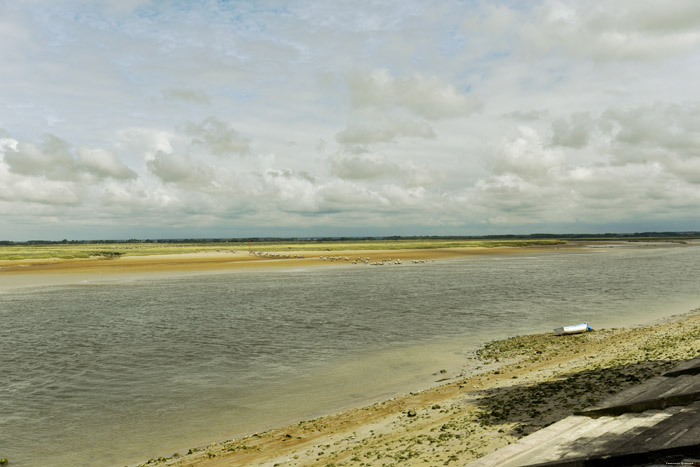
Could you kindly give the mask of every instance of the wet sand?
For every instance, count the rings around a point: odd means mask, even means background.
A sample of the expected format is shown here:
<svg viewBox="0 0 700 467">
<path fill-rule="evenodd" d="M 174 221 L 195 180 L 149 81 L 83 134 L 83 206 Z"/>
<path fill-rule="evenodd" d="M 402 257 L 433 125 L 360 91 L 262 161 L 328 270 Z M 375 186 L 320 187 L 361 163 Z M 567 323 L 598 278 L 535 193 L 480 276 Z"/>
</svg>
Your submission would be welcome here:
<svg viewBox="0 0 700 467">
<path fill-rule="evenodd" d="M 239 439 L 220 441 L 207 446 L 193 447 L 170 457 L 150 460 L 141 465 L 223 466 L 276 465 L 282 466 L 443 465 L 464 465 L 543 427 L 562 419 L 583 408 L 672 368 L 680 361 L 695 357 L 700 349 L 700 308 L 688 313 L 667 318 L 655 324 L 629 328 L 605 329 L 578 335 L 562 336 L 547 334 L 520 336 L 487 344 L 473 357 L 476 369 L 473 374 L 454 377 L 446 375 L 441 385 L 364 407 L 326 416 Z"/>
</svg>

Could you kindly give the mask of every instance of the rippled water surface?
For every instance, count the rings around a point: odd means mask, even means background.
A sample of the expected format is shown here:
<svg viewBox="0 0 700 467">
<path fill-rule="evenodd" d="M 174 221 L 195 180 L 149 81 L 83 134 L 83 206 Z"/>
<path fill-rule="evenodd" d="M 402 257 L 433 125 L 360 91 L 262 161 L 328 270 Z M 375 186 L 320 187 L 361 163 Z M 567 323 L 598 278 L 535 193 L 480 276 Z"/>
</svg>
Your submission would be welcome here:
<svg viewBox="0 0 700 467">
<path fill-rule="evenodd" d="M 554 327 L 588 320 L 595 328 L 629 324 L 700 307 L 700 247 L 636 248 L 586 252 L 484 257 L 379 267 L 363 266 L 239 272 L 5 291 L 0 296 L 0 457 L 8 457 L 14 466 L 47 465 L 124 465 L 208 442 L 236 436 L 391 395 L 433 380 L 431 373 L 445 367 L 461 368 L 472 346 L 494 338 L 524 333 L 549 331 Z"/>
</svg>

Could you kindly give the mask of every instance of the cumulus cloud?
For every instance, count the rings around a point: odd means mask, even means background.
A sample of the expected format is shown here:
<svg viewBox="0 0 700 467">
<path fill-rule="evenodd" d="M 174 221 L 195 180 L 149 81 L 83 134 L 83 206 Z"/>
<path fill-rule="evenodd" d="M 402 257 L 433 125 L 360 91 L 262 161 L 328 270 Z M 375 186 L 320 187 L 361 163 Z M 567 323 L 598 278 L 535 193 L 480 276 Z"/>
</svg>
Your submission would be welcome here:
<svg viewBox="0 0 700 467">
<path fill-rule="evenodd" d="M 574 223 L 594 219 L 601 224 L 637 218 L 662 219 L 679 215 L 692 215 L 692 203 L 700 201 L 700 191 L 691 187 L 697 180 L 700 158 L 693 155 L 697 150 L 691 127 L 696 113 L 694 109 L 681 109 L 675 106 L 658 106 L 647 109 L 610 109 L 597 118 L 574 116 L 566 122 L 584 119 L 587 128 L 597 128 L 595 151 L 603 151 L 604 162 L 573 163 L 567 160 L 561 147 L 548 145 L 544 136 L 531 127 L 519 127 L 517 136 L 505 139 L 491 148 L 489 166 L 493 174 L 477 181 L 473 188 L 466 190 L 463 201 L 475 215 L 494 225 L 509 225 L 547 222 L 554 223 Z M 683 128 L 690 130 L 690 135 L 681 135 Z M 644 151 L 657 157 L 646 159 Z"/>
<path fill-rule="evenodd" d="M 378 154 L 361 154 L 363 155 L 343 156 L 335 157 L 331 159 L 331 172 L 338 177 L 345 179 L 373 179 L 382 177 L 393 176 L 399 172 L 399 166 L 388 161 L 385 156 Z"/>
<path fill-rule="evenodd" d="M 429 120 L 436 120 L 466 116 L 481 110 L 483 103 L 466 91 L 462 91 L 436 77 L 419 74 L 413 74 L 403 77 L 393 77 L 386 69 L 377 69 L 368 74 L 354 73 L 347 76 L 347 83 L 353 107 L 360 109 L 384 109 L 399 108 Z"/>
<path fill-rule="evenodd" d="M 266 201 L 282 211 L 299 213 L 306 212 L 315 212 L 318 208 L 318 188 L 315 184 L 313 179 L 307 173 L 298 173 L 288 169 L 268 169 L 261 175 L 265 185 L 254 190 L 259 201 Z"/>
<path fill-rule="evenodd" d="M 611 138 L 610 148 L 615 164 L 641 163 L 655 163 L 660 164 L 681 178 L 694 183 L 700 183 L 700 174 L 697 169 L 700 164 L 700 105 L 688 105 L 684 106 L 657 104 L 652 106 L 627 109 L 610 108 L 601 115 L 600 125 Z"/>
<path fill-rule="evenodd" d="M 214 169 L 205 164 L 196 162 L 192 158 L 185 154 L 175 153 L 165 153 L 159 150 L 152 159 L 147 162 L 148 169 L 161 180 L 166 183 L 187 185 L 191 187 L 201 187 L 209 185 L 213 183 L 215 179 L 215 173 Z"/>
<path fill-rule="evenodd" d="M 590 57 L 599 61 L 622 60 L 645 60 L 665 58 L 671 55 L 687 52 L 700 45 L 700 4 L 692 0 L 676 0 L 669 2 L 655 2 L 631 0 L 623 0 L 608 4 L 594 1 L 574 2 L 553 1 L 543 3 L 541 7 L 535 8 L 529 21 L 524 22 L 520 30 L 525 41 L 541 51 L 559 49 L 569 54 Z"/>
<path fill-rule="evenodd" d="M 76 165 L 82 169 L 97 176 L 99 178 L 106 178 L 110 177 L 115 179 L 122 180 L 135 179 L 138 175 L 121 162 L 116 155 L 112 152 L 97 148 L 92 148 L 81 146 L 76 151 L 77 154 Z"/>
<path fill-rule="evenodd" d="M 49 179 L 60 180 L 73 180 L 77 174 L 75 161 L 70 152 L 67 142 L 53 135 L 48 134 L 40 146 L 27 142 L 18 142 L 15 150 L 11 149 L 5 152 L 4 160 L 11 171 L 18 174 L 27 175 L 43 176 Z"/>
<path fill-rule="evenodd" d="M 148 128 L 127 128 L 116 131 L 115 140 L 115 144 L 126 151 L 132 152 L 146 157 L 151 158 L 158 152 L 170 153 L 174 151 L 172 141 L 175 137 L 173 133 L 162 129 Z"/>
<path fill-rule="evenodd" d="M 247 154 L 250 150 L 250 140 L 241 136 L 231 125 L 213 116 L 205 118 L 202 122 L 197 124 L 189 122 L 183 125 L 184 129 L 189 135 L 193 136 L 192 143 L 196 145 L 202 145 L 214 154 L 220 156 L 240 155 Z"/>
<path fill-rule="evenodd" d="M 432 184 L 443 179 L 443 175 L 427 166 L 420 166 L 410 161 L 405 161 L 398 163 L 389 161 L 385 155 L 374 153 L 366 153 L 351 155 L 338 155 L 330 159 L 331 174 L 346 180 L 363 180 L 368 181 L 393 178 L 400 181 L 405 185 L 410 187 L 423 186 Z"/>
<path fill-rule="evenodd" d="M 700 183 L 700 108 L 697 104 L 683 105 L 658 103 L 650 106 L 630 107 L 610 107 L 594 118 L 588 113 L 574 113 L 569 117 L 556 120 L 552 123 L 552 145 L 579 149 L 587 147 L 606 157 L 609 164 L 621 166 L 633 164 L 655 164 L 682 180 L 694 183 Z"/>
<path fill-rule="evenodd" d="M 10 147 L 6 147 L 4 151 L 4 161 L 12 172 L 17 174 L 42 177 L 52 180 L 73 181 L 78 180 L 87 176 L 91 179 L 100 180 L 111 177 L 117 179 L 132 179 L 136 177 L 136 173 L 123 164 L 114 153 L 105 150 L 85 147 L 79 147 L 74 156 L 70 146 L 67 142 L 49 133 L 40 145 L 28 142 L 18 142 Z"/>
<path fill-rule="evenodd" d="M 552 140 L 553 145 L 575 148 L 581 148 L 588 144 L 591 134 L 595 127 L 595 123 L 588 112 L 579 112 L 571 115 L 570 119 L 561 119 L 555 120 L 552 124 L 553 135 Z"/>
<path fill-rule="evenodd" d="M 0 164 L 0 199 L 12 203 L 22 202 L 31 203 L 35 203 L 52 206 L 77 205 L 81 200 L 80 193 L 76 186 L 72 183 L 68 183 L 60 181 L 41 179 L 34 177 L 23 176 L 10 172 L 5 165 Z"/>
<path fill-rule="evenodd" d="M 336 134 L 336 140 L 340 143 L 346 145 L 365 145 L 370 143 L 383 142 L 391 142 L 402 136 L 429 139 L 434 139 L 436 135 L 431 126 L 422 121 L 402 120 L 392 120 L 387 118 L 383 118 L 378 122 L 359 122 L 351 124 L 343 130 Z"/>
<path fill-rule="evenodd" d="M 546 183 L 550 176 L 560 171 L 564 163 L 564 156 L 556 149 L 546 148 L 541 136 L 532 128 L 521 125 L 518 129 L 518 136 L 504 141 L 492 148 L 489 165 L 493 172 L 497 174 L 515 174 L 525 179 L 536 180 Z"/>
</svg>

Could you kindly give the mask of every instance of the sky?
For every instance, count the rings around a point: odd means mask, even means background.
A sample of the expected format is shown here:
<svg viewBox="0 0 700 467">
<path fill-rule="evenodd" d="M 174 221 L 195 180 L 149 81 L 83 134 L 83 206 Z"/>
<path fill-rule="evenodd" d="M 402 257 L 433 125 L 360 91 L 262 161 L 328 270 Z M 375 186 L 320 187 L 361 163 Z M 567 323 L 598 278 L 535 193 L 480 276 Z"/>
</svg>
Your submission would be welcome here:
<svg viewBox="0 0 700 467">
<path fill-rule="evenodd" d="M 700 230 L 700 4 L 693 0 L 539 1 L 302 1 L 0 0 L 0 240 L 172 238 L 242 238 L 253 236 L 485 235 L 492 234 L 638 232 Z"/>
</svg>

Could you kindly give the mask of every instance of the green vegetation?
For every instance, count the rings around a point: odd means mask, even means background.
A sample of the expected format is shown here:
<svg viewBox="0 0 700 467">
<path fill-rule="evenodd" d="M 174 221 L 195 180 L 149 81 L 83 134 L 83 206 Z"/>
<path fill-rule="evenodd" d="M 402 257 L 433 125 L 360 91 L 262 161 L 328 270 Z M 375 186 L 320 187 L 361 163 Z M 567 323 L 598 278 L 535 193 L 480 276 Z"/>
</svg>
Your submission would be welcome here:
<svg viewBox="0 0 700 467">
<path fill-rule="evenodd" d="M 268 251 L 318 251 L 387 250 L 414 249 L 465 248 L 484 247 L 488 248 L 499 247 L 520 247 L 542 245 L 553 245 L 566 243 L 557 239 L 533 240 L 502 240 L 482 239 L 478 240 L 468 239 L 461 240 L 457 239 L 436 238 L 414 239 L 405 239 L 361 239 L 290 241 L 268 241 L 253 243 L 253 249 Z"/>
<path fill-rule="evenodd" d="M 55 258 L 60 259 L 82 259 L 94 257 L 115 258 L 122 256 L 133 256 L 156 255 L 188 253 L 211 251 L 231 250 L 232 246 L 228 244 L 224 246 L 217 244 L 179 244 L 139 243 L 122 243 L 106 244 L 100 243 L 50 244 L 46 243 L 36 244 L 27 244 L 0 245 L 0 260 L 21 260 L 26 259 L 35 260 Z"/>
<path fill-rule="evenodd" d="M 64 240 L 57 242 L 35 240 L 24 242 L 0 241 L 0 260 L 41 259 L 77 259 L 95 257 L 113 258 L 123 256 L 136 256 L 229 251 L 247 251 L 250 245 L 254 250 L 270 252 L 301 251 L 331 251 L 376 250 L 494 247 L 519 247 L 556 245 L 574 241 L 621 241 L 638 242 L 647 241 L 686 243 L 700 236 L 699 232 L 647 232 L 634 234 L 562 234 L 501 235 L 484 237 L 464 236 L 363 237 L 303 238 L 269 238 L 221 239 L 139 240 L 135 239 L 120 241 L 116 240 L 92 241 Z"/>
<path fill-rule="evenodd" d="M 138 256 L 211 252 L 247 251 L 249 247 L 248 241 L 233 240 L 216 242 L 211 241 L 174 243 L 170 242 L 165 243 L 148 241 L 142 242 L 87 243 L 79 242 L 56 243 L 40 242 L 14 243 L 5 242 L 0 245 L 0 260 L 43 259 L 55 258 L 62 259 L 81 259 L 94 257 L 115 258 L 122 256 Z M 270 252 L 303 251 L 391 250 L 408 249 L 466 248 L 473 247 L 518 247 L 542 245 L 554 245 L 566 242 L 557 239 L 525 240 L 460 240 L 433 238 L 435 239 L 367 240 L 276 240 L 250 241 L 253 250 Z"/>
</svg>

